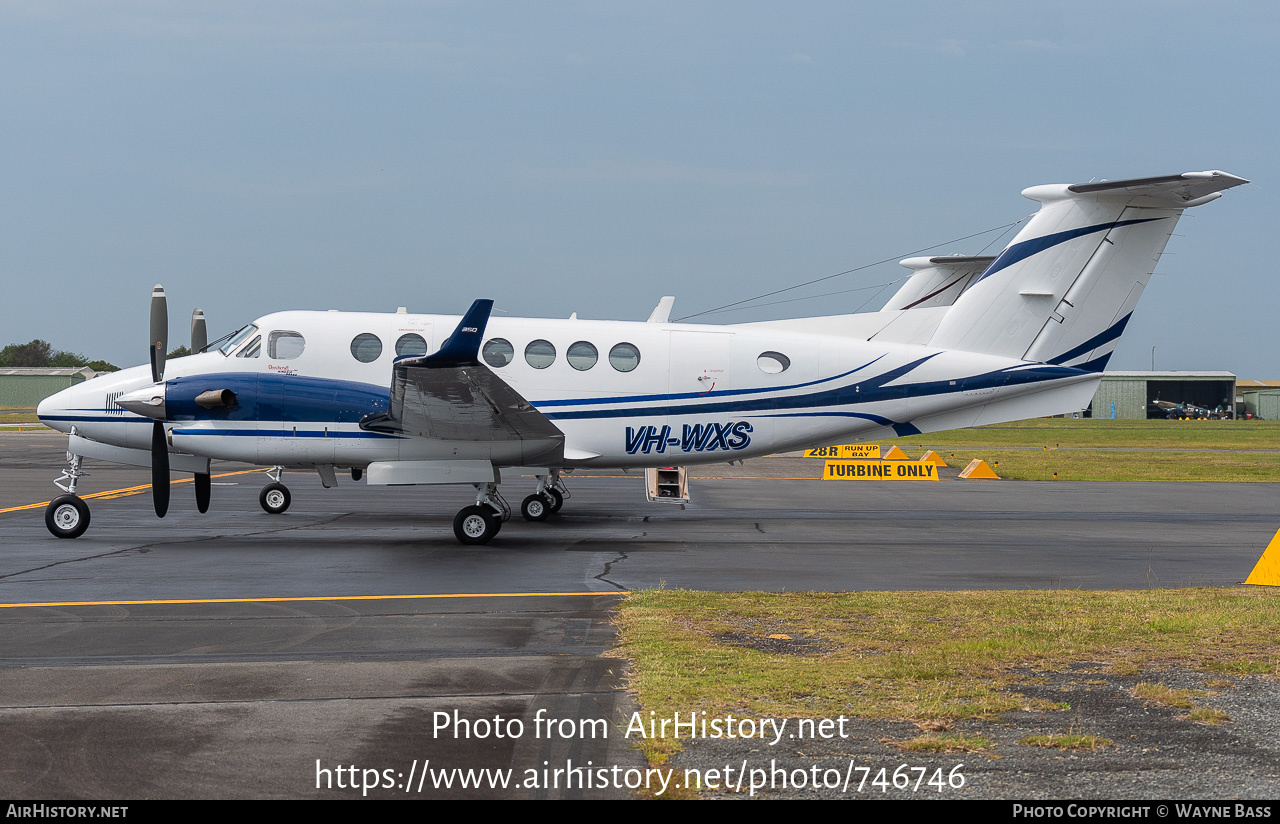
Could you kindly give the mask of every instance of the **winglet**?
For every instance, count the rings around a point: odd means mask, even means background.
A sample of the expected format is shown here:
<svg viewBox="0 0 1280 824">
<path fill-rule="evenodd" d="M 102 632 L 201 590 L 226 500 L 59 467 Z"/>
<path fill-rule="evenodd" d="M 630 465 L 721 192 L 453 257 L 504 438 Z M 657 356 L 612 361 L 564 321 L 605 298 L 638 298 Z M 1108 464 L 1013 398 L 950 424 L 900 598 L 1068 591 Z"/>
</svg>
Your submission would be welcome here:
<svg viewBox="0 0 1280 824">
<path fill-rule="evenodd" d="M 477 299 L 471 306 L 451 335 L 447 338 L 438 351 L 428 356 L 411 359 L 410 363 L 429 368 L 455 367 L 478 364 L 479 351 L 487 323 L 492 310 L 494 301 L 490 299 Z"/>
</svg>

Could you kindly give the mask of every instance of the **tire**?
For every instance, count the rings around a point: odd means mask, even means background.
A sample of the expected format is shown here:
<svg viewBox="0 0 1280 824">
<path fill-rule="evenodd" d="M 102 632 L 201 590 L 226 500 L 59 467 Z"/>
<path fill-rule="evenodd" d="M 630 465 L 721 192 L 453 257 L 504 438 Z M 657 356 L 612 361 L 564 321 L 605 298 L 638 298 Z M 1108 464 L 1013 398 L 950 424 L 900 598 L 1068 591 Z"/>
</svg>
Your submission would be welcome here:
<svg viewBox="0 0 1280 824">
<path fill-rule="evenodd" d="M 457 513 L 454 520 L 454 531 L 457 538 L 463 545 L 479 545 L 488 543 L 497 533 L 501 527 L 501 519 L 488 507 L 477 505 L 464 508 Z"/>
<path fill-rule="evenodd" d="M 78 496 L 68 494 L 59 497 L 50 502 L 45 511 L 45 522 L 50 533 L 59 538 L 72 539 L 79 537 L 87 530 L 90 522 L 90 509 Z"/>
<path fill-rule="evenodd" d="M 291 501 L 291 494 L 285 485 L 277 483 L 272 483 L 262 488 L 259 497 L 259 501 L 263 510 L 270 514 L 281 514 L 289 508 Z"/>
<path fill-rule="evenodd" d="M 532 521 L 545 521 L 551 513 L 551 500 L 541 495 L 536 493 L 530 495 L 523 500 L 521 507 L 521 513 L 525 520 Z"/>
<path fill-rule="evenodd" d="M 563 495 L 557 489 L 549 489 L 544 493 L 550 500 L 550 513 L 554 514 L 559 512 L 563 505 L 564 501 Z"/>
</svg>

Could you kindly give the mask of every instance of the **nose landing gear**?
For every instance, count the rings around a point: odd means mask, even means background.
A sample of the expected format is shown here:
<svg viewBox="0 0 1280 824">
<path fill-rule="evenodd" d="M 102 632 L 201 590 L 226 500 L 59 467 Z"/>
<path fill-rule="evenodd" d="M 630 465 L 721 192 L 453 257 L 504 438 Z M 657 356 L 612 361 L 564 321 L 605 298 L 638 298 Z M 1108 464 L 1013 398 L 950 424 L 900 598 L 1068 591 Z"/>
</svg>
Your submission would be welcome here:
<svg viewBox="0 0 1280 824">
<path fill-rule="evenodd" d="M 45 511 L 45 523 L 50 533 L 59 538 L 74 539 L 86 532 L 90 522 L 90 511 L 88 506 L 76 493 L 79 478 L 89 475 L 82 468 L 82 457 L 68 452 L 67 457 L 68 466 L 54 483 L 66 493 L 50 502 Z"/>
</svg>

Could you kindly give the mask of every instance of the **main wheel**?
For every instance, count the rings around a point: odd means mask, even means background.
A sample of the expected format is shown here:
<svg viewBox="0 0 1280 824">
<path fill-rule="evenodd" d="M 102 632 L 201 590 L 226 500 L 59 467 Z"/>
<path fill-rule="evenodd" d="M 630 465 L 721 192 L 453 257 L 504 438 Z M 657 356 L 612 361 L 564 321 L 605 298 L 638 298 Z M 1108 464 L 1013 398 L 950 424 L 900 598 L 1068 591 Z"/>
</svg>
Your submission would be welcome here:
<svg viewBox="0 0 1280 824">
<path fill-rule="evenodd" d="M 501 518 L 488 507 L 477 505 L 464 508 L 457 513 L 454 520 L 454 531 L 457 538 L 462 544 L 473 545 L 485 544 L 497 534 L 501 527 Z"/>
<path fill-rule="evenodd" d="M 549 498 L 549 508 L 551 514 L 555 514 L 562 508 L 564 501 L 563 495 L 557 490 L 553 488 L 548 488 L 544 494 Z"/>
<path fill-rule="evenodd" d="M 523 500 L 521 507 L 521 514 L 527 521 L 544 521 L 551 513 L 551 501 L 542 495 L 536 493 L 530 495 Z"/>
<path fill-rule="evenodd" d="M 259 497 L 260 505 L 268 514 L 279 514 L 284 512 L 289 508 L 291 501 L 291 494 L 285 485 L 277 483 L 272 483 L 262 488 Z"/>
<path fill-rule="evenodd" d="M 71 539 L 79 537 L 87 530 L 90 522 L 90 510 L 83 500 L 77 496 L 68 494 L 59 497 L 50 502 L 45 511 L 45 521 L 48 529 L 55 537 Z"/>
</svg>

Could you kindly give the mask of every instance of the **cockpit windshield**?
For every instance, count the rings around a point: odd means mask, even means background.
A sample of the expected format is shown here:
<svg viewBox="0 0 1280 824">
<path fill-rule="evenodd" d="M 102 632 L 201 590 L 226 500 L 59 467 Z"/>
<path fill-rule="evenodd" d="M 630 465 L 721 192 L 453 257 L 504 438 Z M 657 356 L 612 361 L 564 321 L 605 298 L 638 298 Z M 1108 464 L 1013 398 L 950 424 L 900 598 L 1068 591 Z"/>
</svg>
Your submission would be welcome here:
<svg viewBox="0 0 1280 824">
<path fill-rule="evenodd" d="M 258 331 L 258 327 L 253 324 L 248 324 L 231 335 L 227 341 L 217 349 L 226 356 L 230 356 L 243 342 Z"/>
</svg>

